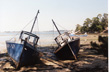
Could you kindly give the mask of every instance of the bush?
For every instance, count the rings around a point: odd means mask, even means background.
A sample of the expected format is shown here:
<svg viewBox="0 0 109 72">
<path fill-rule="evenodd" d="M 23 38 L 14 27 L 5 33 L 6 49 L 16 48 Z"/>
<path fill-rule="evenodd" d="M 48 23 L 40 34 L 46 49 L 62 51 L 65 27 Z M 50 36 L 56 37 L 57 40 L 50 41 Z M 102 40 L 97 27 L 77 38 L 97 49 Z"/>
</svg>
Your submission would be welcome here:
<svg viewBox="0 0 109 72">
<path fill-rule="evenodd" d="M 100 54 L 102 54 L 107 57 L 108 57 L 108 36 L 99 36 L 98 38 L 99 44 L 95 43 L 97 42 L 93 42 L 91 41 L 90 43 L 93 49 L 98 50 L 96 51 Z"/>
</svg>

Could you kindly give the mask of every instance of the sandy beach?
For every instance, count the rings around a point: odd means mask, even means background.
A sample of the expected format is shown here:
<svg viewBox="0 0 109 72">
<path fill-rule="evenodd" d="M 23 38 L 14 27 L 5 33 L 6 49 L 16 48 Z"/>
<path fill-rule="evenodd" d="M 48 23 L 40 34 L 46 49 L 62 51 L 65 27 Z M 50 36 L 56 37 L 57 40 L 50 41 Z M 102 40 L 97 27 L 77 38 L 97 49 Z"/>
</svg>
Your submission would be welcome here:
<svg viewBox="0 0 109 72">
<path fill-rule="evenodd" d="M 6 48 L 1 47 L 3 48 L 0 49 L 5 49 L 0 52 L 0 72 L 32 72 L 30 71 L 35 72 L 108 72 L 108 58 L 103 56 L 104 55 L 97 54 L 96 50 L 91 49 L 90 42 L 91 41 L 98 42 L 98 35 L 96 34 L 90 34 L 86 37 L 80 37 L 80 50 L 78 56 L 78 60 L 61 60 L 57 59 L 55 55 L 53 53 L 57 45 L 53 45 L 49 44 L 45 46 L 43 45 L 44 46 L 39 46 L 38 49 L 41 53 L 42 55 L 41 59 L 40 59 L 42 63 L 34 65 L 35 66 L 30 66 L 22 67 L 19 69 L 15 69 L 15 65 L 14 64 L 8 55 L 7 52 Z"/>
</svg>

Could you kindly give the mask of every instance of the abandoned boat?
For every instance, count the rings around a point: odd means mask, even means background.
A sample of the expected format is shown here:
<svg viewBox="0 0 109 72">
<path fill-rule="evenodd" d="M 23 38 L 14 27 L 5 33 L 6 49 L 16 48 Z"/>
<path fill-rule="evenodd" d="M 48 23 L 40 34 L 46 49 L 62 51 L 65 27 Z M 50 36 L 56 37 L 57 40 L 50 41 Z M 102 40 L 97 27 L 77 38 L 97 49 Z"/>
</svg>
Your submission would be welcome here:
<svg viewBox="0 0 109 72">
<path fill-rule="evenodd" d="M 20 34 L 20 38 L 19 36 L 20 42 L 18 43 L 19 42 L 6 41 L 7 51 L 11 59 L 12 59 L 16 66 L 16 68 L 23 66 L 32 65 L 38 63 L 38 62 L 40 59 L 39 53 L 36 48 L 37 47 L 37 43 L 39 38 L 38 36 L 32 33 L 33 28 L 39 12 L 39 9 L 36 15 L 35 18 L 35 20 L 34 21 L 30 32 L 24 31 L 23 30 Z M 29 40 L 32 38 L 32 41 Z"/>
<path fill-rule="evenodd" d="M 56 25 L 54 21 L 52 20 L 53 23 L 57 30 L 59 34 L 60 35 L 56 37 L 55 40 L 58 46 L 58 48 L 56 48 L 55 52 L 54 50 L 54 54 L 60 59 L 76 59 L 77 61 L 77 57 L 80 47 L 80 38 L 78 38 L 74 39 L 70 37 L 68 32 L 66 32 L 62 34 L 61 34 Z"/>
</svg>

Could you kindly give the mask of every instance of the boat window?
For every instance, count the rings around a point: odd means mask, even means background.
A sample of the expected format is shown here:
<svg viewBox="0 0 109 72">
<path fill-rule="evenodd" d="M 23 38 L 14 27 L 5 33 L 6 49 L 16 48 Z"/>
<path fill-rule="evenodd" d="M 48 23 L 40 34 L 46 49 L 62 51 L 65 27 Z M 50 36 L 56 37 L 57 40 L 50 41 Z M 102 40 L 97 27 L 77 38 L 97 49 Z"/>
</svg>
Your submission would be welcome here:
<svg viewBox="0 0 109 72">
<path fill-rule="evenodd" d="M 32 44 L 32 45 L 36 45 L 38 41 L 39 37 L 36 35 L 30 32 L 22 31 L 20 37 L 21 40 L 26 41 Z"/>
</svg>

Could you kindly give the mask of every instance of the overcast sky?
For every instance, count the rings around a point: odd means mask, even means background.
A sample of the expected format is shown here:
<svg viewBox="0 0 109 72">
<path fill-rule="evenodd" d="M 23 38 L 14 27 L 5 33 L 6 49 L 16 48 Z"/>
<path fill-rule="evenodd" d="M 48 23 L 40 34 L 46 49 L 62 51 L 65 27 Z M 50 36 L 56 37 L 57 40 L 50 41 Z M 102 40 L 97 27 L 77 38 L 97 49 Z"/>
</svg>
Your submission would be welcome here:
<svg viewBox="0 0 109 72">
<path fill-rule="evenodd" d="M 52 19 L 54 19 L 55 23 L 60 25 L 63 27 L 58 26 L 59 29 L 64 29 L 71 30 L 76 28 L 76 24 L 78 24 L 82 25 L 85 19 L 87 18 L 91 18 L 97 16 L 99 14 L 108 13 L 108 0 L 0 0 L 0 32 L 5 31 L 21 31 L 27 24 L 30 21 L 34 18 L 39 8 L 40 12 L 38 16 L 38 21 L 36 23 L 34 30 L 44 31 L 53 30 L 53 24 L 51 20 Z M 33 23 L 33 21 L 23 30 L 26 30 L 30 31 L 30 29 Z"/>
</svg>

